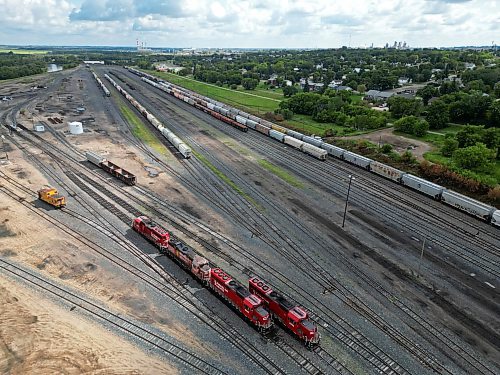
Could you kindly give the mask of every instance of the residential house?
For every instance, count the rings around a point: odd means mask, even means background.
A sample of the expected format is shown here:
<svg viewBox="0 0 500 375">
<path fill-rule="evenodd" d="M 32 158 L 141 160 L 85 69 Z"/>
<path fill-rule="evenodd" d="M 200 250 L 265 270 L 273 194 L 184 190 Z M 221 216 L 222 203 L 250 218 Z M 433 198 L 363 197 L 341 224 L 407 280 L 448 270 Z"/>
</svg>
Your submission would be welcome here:
<svg viewBox="0 0 500 375">
<path fill-rule="evenodd" d="M 370 90 L 365 93 L 364 99 L 367 100 L 386 101 L 395 94 L 394 92 L 390 92 L 374 90 Z"/>
<path fill-rule="evenodd" d="M 268 84 L 274 86 L 276 86 L 278 84 L 277 79 L 278 79 L 278 75 L 276 74 L 272 74 L 267 81 Z"/>
</svg>

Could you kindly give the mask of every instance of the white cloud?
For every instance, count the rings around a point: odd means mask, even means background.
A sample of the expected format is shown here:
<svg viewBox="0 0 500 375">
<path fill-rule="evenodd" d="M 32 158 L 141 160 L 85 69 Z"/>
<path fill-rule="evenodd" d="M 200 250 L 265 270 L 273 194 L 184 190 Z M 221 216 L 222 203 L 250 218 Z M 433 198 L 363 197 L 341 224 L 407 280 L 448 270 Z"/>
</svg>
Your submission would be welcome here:
<svg viewBox="0 0 500 375">
<path fill-rule="evenodd" d="M 490 44 L 498 32 L 500 8 L 498 0 L 352 0 L 348 1 L 332 0 L 187 0 L 181 1 L 157 0 L 0 0 L 0 44 L 134 45 L 136 37 L 146 40 L 150 46 L 181 46 L 284 47 L 337 47 L 348 44 L 351 39 L 351 46 L 380 45 L 397 40 L 406 40 L 411 46 L 441 46 L 477 44 Z"/>
</svg>

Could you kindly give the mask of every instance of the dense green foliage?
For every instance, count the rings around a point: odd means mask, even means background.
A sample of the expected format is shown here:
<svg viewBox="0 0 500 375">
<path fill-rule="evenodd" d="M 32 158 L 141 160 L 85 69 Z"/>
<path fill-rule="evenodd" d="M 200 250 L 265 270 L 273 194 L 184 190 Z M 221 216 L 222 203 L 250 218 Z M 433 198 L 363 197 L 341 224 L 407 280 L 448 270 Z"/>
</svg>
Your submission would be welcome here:
<svg viewBox="0 0 500 375">
<path fill-rule="evenodd" d="M 407 99 L 403 97 L 394 96 L 389 98 L 388 102 L 389 108 L 391 112 L 393 117 L 398 119 L 404 116 L 417 116 L 421 113 L 422 109 L 422 102 L 418 99 Z"/>
<path fill-rule="evenodd" d="M 360 130 L 375 129 L 383 127 L 387 125 L 387 115 L 382 112 L 377 112 L 361 104 L 353 104 L 350 94 L 345 91 L 338 92 L 331 90 L 326 90 L 323 94 L 307 92 L 299 93 L 294 95 L 289 99 L 281 102 L 279 107 L 283 110 L 289 109 L 294 113 L 312 116 L 312 119 L 321 123 L 333 123 L 337 125 Z"/>
<path fill-rule="evenodd" d="M 420 137 L 426 134 L 429 128 L 429 124 L 426 120 L 422 120 L 415 116 L 406 116 L 401 118 L 394 123 L 395 130 L 405 133 L 415 135 Z"/>
<path fill-rule="evenodd" d="M 8 52 L 10 53 L 0 53 L 0 80 L 17 78 L 37 74 L 43 73 L 47 71 L 47 64 L 53 63 L 58 65 L 62 65 L 65 70 L 76 66 L 81 62 L 78 58 L 72 55 L 37 54 L 16 54 Z"/>
<path fill-rule="evenodd" d="M 0 56 L 0 80 L 16 78 L 31 75 L 42 73 L 47 70 L 47 66 L 42 56 L 40 55 L 25 55 L 9 53 L 2 53 Z"/>
</svg>

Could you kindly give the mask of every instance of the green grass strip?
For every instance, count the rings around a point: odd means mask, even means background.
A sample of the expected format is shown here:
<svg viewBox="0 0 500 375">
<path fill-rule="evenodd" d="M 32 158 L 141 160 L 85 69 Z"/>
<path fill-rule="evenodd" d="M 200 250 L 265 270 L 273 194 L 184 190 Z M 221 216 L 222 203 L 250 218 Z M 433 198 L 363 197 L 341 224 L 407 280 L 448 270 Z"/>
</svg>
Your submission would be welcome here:
<svg viewBox="0 0 500 375">
<path fill-rule="evenodd" d="M 207 159 L 202 155 L 193 149 L 192 150 L 192 154 L 212 171 L 218 178 L 224 182 L 245 199 L 257 208 L 262 209 L 255 200 L 246 193 L 233 181 L 215 166 Z"/>
<path fill-rule="evenodd" d="M 122 114 L 125 118 L 127 122 L 131 125 L 132 129 L 131 129 L 134 136 L 140 139 L 154 150 L 162 155 L 166 155 L 167 151 L 165 147 L 150 130 L 145 125 L 130 108 L 128 108 L 120 99 L 119 107 Z"/>
<path fill-rule="evenodd" d="M 303 189 L 304 185 L 292 175 L 285 170 L 280 167 L 275 165 L 264 159 L 258 160 L 258 164 L 278 177 L 287 183 L 295 187 Z"/>
</svg>

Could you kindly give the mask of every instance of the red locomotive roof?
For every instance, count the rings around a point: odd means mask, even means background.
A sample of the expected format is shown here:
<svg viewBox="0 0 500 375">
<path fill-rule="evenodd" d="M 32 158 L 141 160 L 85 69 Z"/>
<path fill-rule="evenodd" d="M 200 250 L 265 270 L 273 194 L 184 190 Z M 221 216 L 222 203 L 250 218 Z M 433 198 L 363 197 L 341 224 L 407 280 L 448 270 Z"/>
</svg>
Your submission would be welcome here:
<svg viewBox="0 0 500 375">
<path fill-rule="evenodd" d="M 232 277 L 226 273 L 226 272 L 219 268 L 213 268 L 212 271 L 213 277 L 216 279 L 220 282 L 224 284 L 228 283 L 231 279 L 232 281 Z"/>
<path fill-rule="evenodd" d="M 168 234 L 168 231 L 163 228 L 158 224 L 148 217 L 146 216 L 140 216 L 139 218 L 150 230 L 154 231 L 158 234 L 161 235 Z"/>
<path fill-rule="evenodd" d="M 252 286 L 260 292 L 263 296 L 267 296 L 267 298 L 276 302 L 280 307 L 284 311 L 288 312 L 289 317 L 293 318 L 296 321 L 305 320 L 308 316 L 307 312 L 303 308 L 299 307 L 296 303 L 289 300 L 282 295 L 272 289 L 266 282 L 262 280 L 257 277 L 253 277 L 249 282 Z"/>
</svg>

